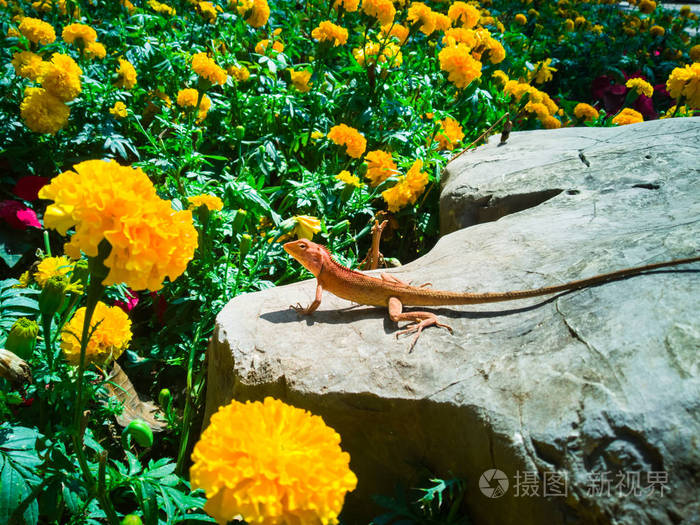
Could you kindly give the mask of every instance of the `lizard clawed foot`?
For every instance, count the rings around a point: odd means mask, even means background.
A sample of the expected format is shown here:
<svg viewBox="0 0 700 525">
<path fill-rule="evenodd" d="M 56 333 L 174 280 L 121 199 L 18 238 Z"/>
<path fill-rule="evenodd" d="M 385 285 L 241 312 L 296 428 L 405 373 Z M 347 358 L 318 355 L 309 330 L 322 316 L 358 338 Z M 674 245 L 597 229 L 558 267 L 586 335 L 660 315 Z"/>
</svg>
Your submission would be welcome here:
<svg viewBox="0 0 700 525">
<path fill-rule="evenodd" d="M 435 326 L 445 328 L 452 334 L 454 330 L 449 325 L 439 322 L 437 317 L 430 317 L 416 322 L 408 326 L 403 330 L 395 333 L 396 339 L 400 335 L 408 333 L 416 332 L 416 333 L 409 347 L 409 352 L 412 351 L 423 329 L 430 326 Z"/>
<path fill-rule="evenodd" d="M 304 307 L 299 303 L 295 304 L 297 305 L 290 305 L 289 307 L 290 309 L 294 309 L 298 315 L 307 315 L 309 314 L 308 309 Z"/>
</svg>

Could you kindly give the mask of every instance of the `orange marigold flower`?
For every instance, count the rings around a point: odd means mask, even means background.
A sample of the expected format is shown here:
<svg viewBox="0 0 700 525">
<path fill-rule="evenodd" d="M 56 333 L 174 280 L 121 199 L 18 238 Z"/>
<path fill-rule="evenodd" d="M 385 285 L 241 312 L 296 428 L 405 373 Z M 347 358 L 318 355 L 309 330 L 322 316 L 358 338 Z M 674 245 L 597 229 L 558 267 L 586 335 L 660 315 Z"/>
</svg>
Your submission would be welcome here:
<svg viewBox="0 0 700 525">
<path fill-rule="evenodd" d="M 91 334 L 86 347 L 86 364 L 94 364 L 101 366 L 119 358 L 132 339 L 131 322 L 127 314 L 117 306 L 111 307 L 100 301 L 96 306 L 90 322 Z M 78 366 L 80 358 L 80 344 L 85 316 L 86 308 L 82 307 L 77 310 L 71 319 L 65 326 L 61 333 L 61 348 L 67 361 L 74 366 Z"/>
<path fill-rule="evenodd" d="M 119 58 L 118 62 L 119 64 L 116 71 L 118 76 L 117 80 L 115 83 L 116 86 L 126 89 L 132 89 L 137 83 L 137 72 L 131 63 L 125 59 Z"/>
<path fill-rule="evenodd" d="M 230 5 L 235 6 L 237 11 L 240 16 L 246 16 L 247 14 L 246 22 L 253 27 L 261 27 L 267 23 L 270 13 L 270 9 L 267 0 L 230 0 Z"/>
<path fill-rule="evenodd" d="M 227 74 L 225 70 L 216 64 L 214 60 L 209 57 L 206 53 L 202 52 L 192 55 L 192 68 L 196 74 L 212 83 L 221 85 L 225 83 L 227 78 Z"/>
<path fill-rule="evenodd" d="M 82 88 L 80 78 L 82 74 L 82 70 L 70 56 L 59 53 L 54 53 L 50 61 L 43 66 L 38 80 L 44 89 L 62 101 L 67 102 L 76 98 L 80 93 Z"/>
<path fill-rule="evenodd" d="M 514 19 L 516 23 L 520 25 L 523 25 L 527 24 L 527 16 L 521 13 L 517 13 L 519 14 L 516 14 Z"/>
<path fill-rule="evenodd" d="M 344 502 L 345 494 L 356 487 L 357 479 L 349 467 L 350 456 L 340 448 L 341 437 L 319 417 L 267 396 L 263 402 L 232 402 L 216 411 L 194 448 L 190 476 L 193 488 L 202 488 L 208 497 L 204 510 L 222 524 L 241 516 L 247 523 L 270 524 L 294 523 L 301 525 L 319 524 L 324 525 L 335 524 Z"/>
<path fill-rule="evenodd" d="M 500 70 L 495 70 L 492 75 L 493 79 L 497 81 L 500 84 L 505 86 L 506 83 L 510 80 L 508 76 L 504 71 Z"/>
<path fill-rule="evenodd" d="M 210 211 L 221 211 L 223 208 L 223 204 L 222 200 L 218 197 L 213 195 L 207 194 L 198 195 L 187 197 L 189 204 L 189 209 L 194 209 L 199 207 L 203 205 Z"/>
<path fill-rule="evenodd" d="M 334 0 L 333 7 L 337 12 L 342 5 L 344 11 L 349 12 L 354 12 L 358 10 L 359 4 L 359 0 Z"/>
<path fill-rule="evenodd" d="M 65 42 L 70 43 L 74 43 L 79 46 L 84 46 L 97 40 L 97 35 L 95 30 L 91 27 L 87 25 L 78 23 L 74 23 L 65 27 L 62 32 L 62 37 Z"/>
<path fill-rule="evenodd" d="M 501 42 L 489 36 L 485 43 L 486 48 L 488 51 L 488 59 L 492 64 L 496 64 L 501 62 L 505 59 L 506 55 L 505 49 L 501 43 Z"/>
<path fill-rule="evenodd" d="M 235 78 L 238 82 L 243 82 L 249 79 L 250 75 L 249 70 L 244 66 L 239 67 L 234 65 L 230 65 L 227 69 L 228 74 Z"/>
<path fill-rule="evenodd" d="M 388 34 L 398 39 L 400 45 L 404 45 L 409 36 L 409 28 L 406 27 L 400 24 L 388 24 L 381 26 L 382 35 L 386 35 Z"/>
<path fill-rule="evenodd" d="M 469 29 L 475 27 L 479 21 L 481 15 L 478 9 L 472 5 L 462 1 L 455 1 L 450 7 L 448 11 L 448 16 L 456 23 L 460 23 L 465 28 Z"/>
<path fill-rule="evenodd" d="M 54 134 L 65 126 L 68 120 L 70 110 L 68 106 L 58 98 L 42 88 L 30 87 L 25 89 L 25 97 L 20 106 L 21 111 L 21 115 L 28 128 L 37 133 Z"/>
<path fill-rule="evenodd" d="M 473 48 L 477 46 L 477 39 L 474 30 L 461 27 L 447 29 L 441 42 L 447 46 L 453 45 L 457 43 L 465 43 L 469 48 Z"/>
<path fill-rule="evenodd" d="M 367 153 L 365 157 L 365 162 L 367 166 L 367 170 L 365 174 L 366 178 L 370 179 L 370 185 L 374 187 L 378 185 L 390 177 L 398 173 L 396 164 L 393 160 L 391 154 L 380 150 L 374 150 Z"/>
<path fill-rule="evenodd" d="M 666 83 L 667 90 L 672 98 L 677 99 L 682 96 L 687 105 L 692 108 L 700 108 L 700 63 L 696 62 L 691 65 L 675 68 L 671 73 Z"/>
<path fill-rule="evenodd" d="M 645 14 L 649 14 L 656 10 L 657 5 L 655 1 L 651 0 L 642 0 L 640 1 L 638 6 L 640 11 L 641 12 Z"/>
<path fill-rule="evenodd" d="M 199 98 L 199 92 L 195 89 L 191 88 L 187 88 L 179 91 L 176 100 L 177 104 L 181 107 L 186 108 L 194 108 L 197 106 L 197 102 Z M 198 120 L 200 121 L 205 118 L 211 106 L 211 99 L 204 93 L 200 102 L 198 110 Z"/>
<path fill-rule="evenodd" d="M 596 120 L 599 116 L 599 112 L 595 108 L 588 104 L 584 103 L 580 103 L 575 106 L 574 111 L 574 115 L 579 119 L 587 121 L 590 120 Z"/>
<path fill-rule="evenodd" d="M 433 12 L 434 16 L 435 25 L 435 29 L 439 31 L 444 31 L 450 28 L 452 24 L 452 20 L 447 15 L 437 12 Z"/>
<path fill-rule="evenodd" d="M 653 25 L 649 30 L 650 34 L 655 37 L 663 36 L 665 33 L 665 28 L 661 26 L 657 25 Z"/>
<path fill-rule="evenodd" d="M 437 123 L 441 126 L 440 127 L 436 135 L 436 139 L 439 145 L 439 150 L 448 150 L 452 151 L 457 144 L 465 137 L 461 125 L 454 119 L 450 117 L 447 117 Z"/>
<path fill-rule="evenodd" d="M 441 69 L 449 73 L 448 78 L 457 88 L 461 89 L 467 86 L 474 80 L 481 76 L 482 63 L 471 56 L 470 49 L 464 44 L 458 44 L 443 48 L 438 55 Z"/>
<path fill-rule="evenodd" d="M 619 125 L 624 125 L 636 123 L 643 122 L 643 118 L 642 114 L 630 108 L 625 108 L 612 119 L 612 123 Z"/>
<path fill-rule="evenodd" d="M 412 22 L 412 24 L 421 24 L 419 30 L 428 36 L 435 31 L 436 25 L 436 20 L 435 13 L 425 4 L 421 2 L 413 2 L 410 6 L 407 13 L 407 21 Z"/>
<path fill-rule="evenodd" d="M 312 32 L 312 37 L 316 40 L 323 42 L 324 41 L 332 42 L 334 46 L 344 45 L 347 41 L 348 35 L 348 30 L 329 21 L 322 21 Z"/>
<path fill-rule="evenodd" d="M 19 26 L 20 33 L 26 37 L 31 42 L 37 44 L 49 44 L 55 41 L 56 35 L 53 27 L 48 23 L 38 19 L 29 17 L 23 17 Z"/>
<path fill-rule="evenodd" d="M 546 115 L 541 121 L 546 129 L 557 129 L 561 127 L 561 121 L 555 117 L 551 115 Z"/>
<path fill-rule="evenodd" d="M 393 20 L 396 14 L 396 10 L 392 1 L 393 0 L 364 0 L 361 9 L 366 15 L 376 18 L 380 23 L 382 25 L 390 24 Z"/>
<path fill-rule="evenodd" d="M 344 124 L 338 124 L 340 125 L 333 126 L 327 135 L 327 137 L 339 146 L 345 145 L 347 153 L 350 157 L 356 158 L 360 158 L 366 149 L 366 140 L 362 134 L 357 130 Z"/>
<path fill-rule="evenodd" d="M 30 51 L 19 51 L 14 54 L 11 62 L 17 75 L 30 80 L 35 81 L 40 77 L 42 70 L 45 64 L 40 56 Z"/>
<path fill-rule="evenodd" d="M 297 90 L 303 93 L 310 91 L 311 87 L 309 83 L 312 72 L 304 70 L 298 71 L 290 70 L 290 75 L 292 83 Z"/>
<path fill-rule="evenodd" d="M 409 204 L 414 204 L 419 196 L 422 194 L 429 180 L 427 174 L 421 171 L 423 166 L 422 160 L 418 159 L 414 163 L 405 176 L 399 178 L 398 182 L 392 187 L 382 192 L 382 196 L 387 204 L 389 211 L 395 212 Z"/>
<path fill-rule="evenodd" d="M 166 4 L 160 2 L 156 0 L 148 0 L 148 4 L 153 10 L 162 15 L 170 16 L 174 16 L 176 14 L 176 10 Z"/>
<path fill-rule="evenodd" d="M 259 54 L 265 54 L 270 46 L 270 40 L 266 39 L 263 39 L 256 44 L 255 48 L 255 52 Z M 279 41 L 274 41 L 271 46 L 272 50 L 280 54 L 284 49 L 284 44 Z"/>
<path fill-rule="evenodd" d="M 45 226 L 65 235 L 69 228 L 75 227 L 75 232 L 64 248 L 67 255 L 75 259 L 79 258 L 81 251 L 90 257 L 96 256 L 101 242 L 105 240 L 112 246 L 104 264 L 110 270 L 102 284 L 107 285 L 125 283 L 134 290 L 160 290 L 166 276 L 173 280 L 183 273 L 197 246 L 197 233 L 193 226 L 191 211 L 174 211 L 170 202 L 160 198 L 148 177 L 140 168 L 121 166 L 113 160 L 88 160 L 75 165 L 74 170 L 61 173 L 39 191 L 39 198 L 54 200 L 46 209 L 44 217 Z"/>
</svg>

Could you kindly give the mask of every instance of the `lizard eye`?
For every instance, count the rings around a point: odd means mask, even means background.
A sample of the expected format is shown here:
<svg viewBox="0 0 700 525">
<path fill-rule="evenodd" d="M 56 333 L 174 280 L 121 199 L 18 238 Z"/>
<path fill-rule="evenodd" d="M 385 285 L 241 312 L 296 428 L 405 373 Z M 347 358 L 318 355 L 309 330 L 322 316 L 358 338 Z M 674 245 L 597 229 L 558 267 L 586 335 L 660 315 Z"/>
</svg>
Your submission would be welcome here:
<svg viewBox="0 0 700 525">
<path fill-rule="evenodd" d="M 299 248 L 305 250 L 307 248 L 307 244 L 302 242 L 303 243 L 299 243 Z"/>
</svg>

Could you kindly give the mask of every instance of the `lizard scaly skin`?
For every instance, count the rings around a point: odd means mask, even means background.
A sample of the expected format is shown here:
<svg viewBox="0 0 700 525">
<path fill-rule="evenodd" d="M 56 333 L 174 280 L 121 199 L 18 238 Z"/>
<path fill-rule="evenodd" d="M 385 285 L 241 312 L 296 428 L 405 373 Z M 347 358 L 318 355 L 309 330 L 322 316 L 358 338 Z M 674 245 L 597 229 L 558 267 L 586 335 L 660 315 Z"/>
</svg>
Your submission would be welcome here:
<svg viewBox="0 0 700 525">
<path fill-rule="evenodd" d="M 337 296 L 359 304 L 387 307 L 390 318 L 393 322 L 408 321 L 415 323 L 395 335 L 410 332 L 416 332 L 410 348 L 414 346 L 423 328 L 433 325 L 446 328 L 452 332 L 450 327 L 439 322 L 437 316 L 433 312 L 421 311 L 402 312 L 404 306 L 434 306 L 476 304 L 514 300 L 557 293 L 590 286 L 655 269 L 700 261 L 700 257 L 695 257 L 663 262 L 620 270 L 558 285 L 534 289 L 503 292 L 467 293 L 435 290 L 412 286 L 388 274 L 383 274 L 379 277 L 370 276 L 348 268 L 335 261 L 329 251 L 323 246 L 304 239 L 285 243 L 284 248 L 288 253 L 314 274 L 317 279 L 316 299 L 306 309 L 299 304 L 291 306 L 300 314 L 311 315 L 320 305 L 323 290 L 327 290 Z"/>
</svg>

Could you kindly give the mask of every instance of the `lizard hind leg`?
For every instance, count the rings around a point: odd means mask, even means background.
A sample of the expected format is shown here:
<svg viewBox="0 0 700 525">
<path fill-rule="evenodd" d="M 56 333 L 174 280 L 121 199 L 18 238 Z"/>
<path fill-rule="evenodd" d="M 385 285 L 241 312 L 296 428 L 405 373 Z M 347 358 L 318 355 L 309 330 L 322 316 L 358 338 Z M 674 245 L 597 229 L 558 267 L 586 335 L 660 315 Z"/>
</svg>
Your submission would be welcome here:
<svg viewBox="0 0 700 525">
<path fill-rule="evenodd" d="M 396 337 L 402 334 L 416 332 L 409 349 L 410 352 L 415 345 L 423 329 L 429 326 L 434 326 L 446 328 L 452 334 L 453 330 L 448 324 L 440 323 L 435 313 L 424 311 L 419 311 L 403 312 L 403 306 L 400 300 L 395 297 L 390 297 L 388 304 L 388 310 L 390 318 L 393 322 L 410 321 L 414 324 L 409 325 L 403 330 L 396 332 Z"/>
</svg>

